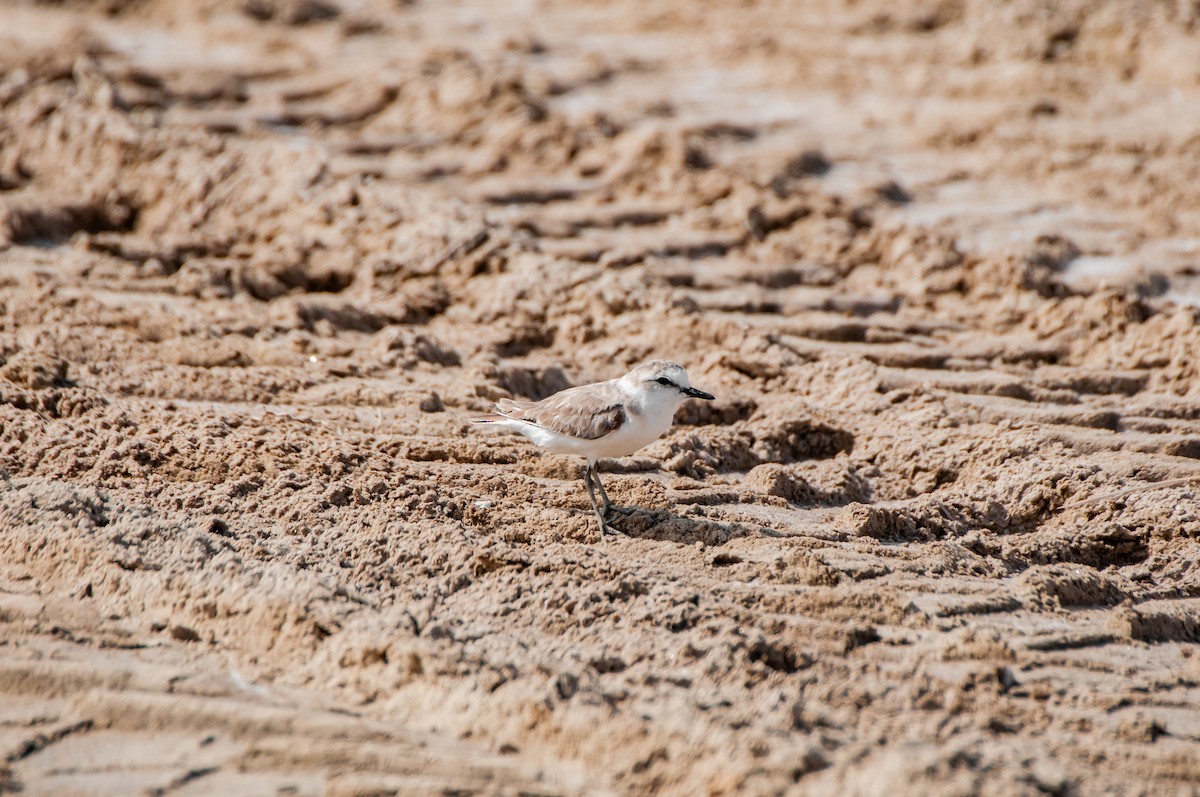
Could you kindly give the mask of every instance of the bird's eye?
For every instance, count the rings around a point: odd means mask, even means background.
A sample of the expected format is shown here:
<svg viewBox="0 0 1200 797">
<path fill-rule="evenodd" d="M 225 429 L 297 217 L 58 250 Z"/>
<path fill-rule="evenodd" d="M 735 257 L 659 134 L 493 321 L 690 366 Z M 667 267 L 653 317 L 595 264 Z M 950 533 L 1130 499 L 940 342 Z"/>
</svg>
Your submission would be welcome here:
<svg viewBox="0 0 1200 797">
<path fill-rule="evenodd" d="M 658 384 L 666 386 L 672 384 L 671 380 L 665 377 L 660 377 L 655 380 Z"/>
</svg>

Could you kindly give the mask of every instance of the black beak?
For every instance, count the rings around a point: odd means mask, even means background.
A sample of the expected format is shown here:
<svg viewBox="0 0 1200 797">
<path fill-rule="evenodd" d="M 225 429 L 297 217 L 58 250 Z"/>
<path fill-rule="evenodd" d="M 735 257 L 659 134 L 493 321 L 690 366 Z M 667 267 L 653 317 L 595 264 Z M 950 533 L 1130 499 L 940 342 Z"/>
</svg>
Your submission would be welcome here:
<svg viewBox="0 0 1200 797">
<path fill-rule="evenodd" d="M 706 400 L 715 400 L 714 396 L 710 394 L 691 387 L 681 388 L 681 390 L 686 396 Z"/>
</svg>

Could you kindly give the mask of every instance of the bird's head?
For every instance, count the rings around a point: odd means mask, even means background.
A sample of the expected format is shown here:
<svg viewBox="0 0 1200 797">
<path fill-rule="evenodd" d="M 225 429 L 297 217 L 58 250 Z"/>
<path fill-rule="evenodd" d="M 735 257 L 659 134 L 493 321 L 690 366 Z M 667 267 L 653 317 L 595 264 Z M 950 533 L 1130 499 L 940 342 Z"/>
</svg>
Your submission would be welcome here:
<svg viewBox="0 0 1200 797">
<path fill-rule="evenodd" d="M 668 400 L 678 403 L 688 398 L 697 398 L 705 400 L 713 400 L 714 396 L 691 386 L 686 370 L 679 363 L 663 360 L 652 360 L 637 366 L 622 379 L 627 390 L 637 391 L 656 401 Z"/>
</svg>

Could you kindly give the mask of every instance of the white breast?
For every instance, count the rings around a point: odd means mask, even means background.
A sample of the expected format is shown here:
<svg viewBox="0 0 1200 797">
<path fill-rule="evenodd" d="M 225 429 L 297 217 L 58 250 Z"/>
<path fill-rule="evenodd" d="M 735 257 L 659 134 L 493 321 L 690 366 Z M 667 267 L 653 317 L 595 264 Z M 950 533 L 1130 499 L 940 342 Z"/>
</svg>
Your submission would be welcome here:
<svg viewBox="0 0 1200 797">
<path fill-rule="evenodd" d="M 635 452 L 659 439 L 671 427 L 676 407 L 676 401 L 658 402 L 652 405 L 639 407 L 631 406 L 627 408 L 626 422 L 620 429 L 596 442 L 595 457 L 608 458 L 626 456 Z"/>
</svg>

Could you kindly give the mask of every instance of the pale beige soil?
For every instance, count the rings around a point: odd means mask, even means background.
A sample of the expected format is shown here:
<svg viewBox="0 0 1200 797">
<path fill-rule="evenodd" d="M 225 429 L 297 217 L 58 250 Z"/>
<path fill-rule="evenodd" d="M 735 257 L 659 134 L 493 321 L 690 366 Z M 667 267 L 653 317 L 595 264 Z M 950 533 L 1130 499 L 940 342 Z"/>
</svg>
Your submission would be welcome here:
<svg viewBox="0 0 1200 797">
<path fill-rule="evenodd" d="M 1186 795 L 1200 793 L 1200 15 L 1191 3 L 862 0 L 842 3 L 460 2 L 369 0 L 84 0 L 0 5 L 0 789 L 25 794 L 417 794 Z M 466 421 L 498 397 L 541 397 L 569 385 L 612 377 L 650 356 L 678 359 L 715 404 L 688 403 L 663 441 L 608 466 L 604 481 L 615 501 L 640 508 L 601 539 L 574 460 L 541 454 L 522 438 L 478 431 Z"/>
</svg>

